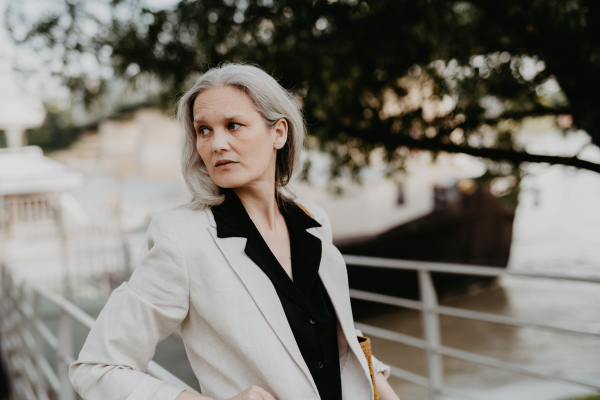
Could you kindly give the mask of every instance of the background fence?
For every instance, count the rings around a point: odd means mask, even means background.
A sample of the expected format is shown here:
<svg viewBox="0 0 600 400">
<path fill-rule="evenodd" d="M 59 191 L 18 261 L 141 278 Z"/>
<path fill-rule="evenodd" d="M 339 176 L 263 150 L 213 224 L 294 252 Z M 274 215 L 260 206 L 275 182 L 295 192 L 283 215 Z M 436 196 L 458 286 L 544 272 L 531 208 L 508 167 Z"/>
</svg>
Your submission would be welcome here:
<svg viewBox="0 0 600 400">
<path fill-rule="evenodd" d="M 550 323 L 534 322 L 522 319 L 440 305 L 431 277 L 432 272 L 475 275 L 491 277 L 512 276 L 528 279 L 557 279 L 600 284 L 600 277 L 562 274 L 536 273 L 514 271 L 498 268 L 387 259 L 345 255 L 346 263 L 352 266 L 412 270 L 417 270 L 420 292 L 420 300 L 414 300 L 351 289 L 351 298 L 416 310 L 421 313 L 423 337 L 417 337 L 362 323 L 355 324 L 364 334 L 423 349 L 426 358 L 427 376 L 422 376 L 392 365 L 391 375 L 428 388 L 430 400 L 436 400 L 446 396 L 471 397 L 445 385 L 443 356 L 450 357 L 478 364 L 552 381 L 565 382 L 600 391 L 600 383 L 552 374 L 490 357 L 450 347 L 443 345 L 440 327 L 440 315 L 490 323 L 547 330 L 563 334 L 589 336 L 600 339 L 600 332 L 566 327 Z M 76 396 L 68 380 L 67 367 L 74 359 L 73 323 L 90 330 L 94 320 L 63 297 L 42 287 L 34 285 L 16 285 L 8 272 L 3 267 L 0 313 L 0 337 L 2 341 L 2 356 L 9 366 L 9 372 L 15 393 L 15 399 L 48 399 L 71 400 Z M 180 385 L 190 391 L 195 390 L 153 362 L 149 367 L 149 373 L 161 379 Z M 47 323 L 50 307 L 54 307 L 55 323 Z"/>
</svg>

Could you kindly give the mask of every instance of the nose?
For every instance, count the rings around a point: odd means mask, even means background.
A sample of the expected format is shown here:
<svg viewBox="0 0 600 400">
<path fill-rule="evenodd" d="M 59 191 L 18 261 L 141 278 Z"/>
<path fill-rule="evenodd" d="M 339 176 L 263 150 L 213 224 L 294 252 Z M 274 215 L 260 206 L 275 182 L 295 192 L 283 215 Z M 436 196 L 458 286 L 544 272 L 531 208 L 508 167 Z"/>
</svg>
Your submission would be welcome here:
<svg viewBox="0 0 600 400">
<path fill-rule="evenodd" d="M 220 129 L 215 129 L 213 133 L 212 142 L 212 152 L 219 152 L 226 151 L 230 150 L 229 135 L 227 131 Z"/>
</svg>

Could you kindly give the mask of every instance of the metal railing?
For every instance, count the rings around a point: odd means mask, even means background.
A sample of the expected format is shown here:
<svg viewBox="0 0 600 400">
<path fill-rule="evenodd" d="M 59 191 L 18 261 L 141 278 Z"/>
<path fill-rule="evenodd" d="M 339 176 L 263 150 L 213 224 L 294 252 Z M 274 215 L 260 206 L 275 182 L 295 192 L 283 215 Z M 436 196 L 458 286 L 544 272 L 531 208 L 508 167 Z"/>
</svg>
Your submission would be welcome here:
<svg viewBox="0 0 600 400">
<path fill-rule="evenodd" d="M 552 374 L 489 357 L 442 345 L 439 317 L 444 316 L 456 317 L 471 320 L 520 327 L 538 328 L 560 333 L 575 334 L 600 338 L 600 332 L 582 329 L 575 329 L 554 324 L 534 322 L 516 318 L 440 305 L 431 277 L 432 272 L 492 277 L 510 276 L 531 278 L 574 281 L 600 284 L 600 277 L 553 273 L 538 273 L 510 270 L 493 267 L 389 259 L 348 255 L 343 255 L 348 266 L 354 266 L 402 270 L 417 271 L 421 301 L 401 298 L 353 289 L 350 290 L 351 298 L 406 308 L 421 311 L 424 339 L 361 323 L 354 324 L 366 335 L 370 335 L 424 350 L 426 359 L 428 378 L 397 367 L 391 366 L 391 375 L 428 388 L 430 400 L 436 400 L 442 395 L 458 396 L 468 399 L 472 397 L 444 385 L 444 369 L 442 356 L 446 356 L 490 367 L 526 375 L 537 378 L 574 384 L 600 391 L 600 383 L 596 383 Z"/>
<path fill-rule="evenodd" d="M 77 396 L 69 380 L 68 367 L 74 360 L 74 348 L 73 323 L 76 322 L 90 330 L 95 320 L 63 297 L 45 288 L 27 283 L 15 284 L 9 272 L 3 267 L 1 276 L 0 305 L 0 335 L 2 352 L 1 356 L 7 366 L 14 399 L 25 400 L 75 400 Z M 192 393 L 198 392 L 153 361 L 148 365 L 148 374 L 179 386 Z M 45 321 L 42 306 L 53 305 L 59 310 L 58 325 L 54 332 Z"/>
<path fill-rule="evenodd" d="M 400 260 L 344 255 L 346 263 L 351 266 L 382 268 L 417 271 L 421 297 L 420 301 L 351 289 L 350 294 L 352 298 L 421 311 L 424 338 L 417 337 L 361 323 L 355 324 L 364 334 L 385 339 L 424 350 L 427 364 L 427 376 L 422 376 L 395 366 L 391 366 L 391 375 L 428 388 L 430 400 L 439 399 L 441 395 L 452 395 L 469 399 L 470 397 L 444 384 L 443 356 L 539 378 L 570 383 L 600 391 L 600 384 L 579 379 L 556 375 L 443 345 L 442 346 L 439 316 L 459 317 L 464 319 L 520 327 L 543 329 L 561 333 L 589 336 L 600 338 L 600 332 L 582 329 L 576 329 L 549 323 L 539 323 L 507 316 L 462 309 L 439 304 L 431 276 L 432 272 L 494 277 L 510 276 L 541 279 L 555 279 L 600 284 L 600 277 L 551 273 L 536 273 L 508 270 L 499 268 Z M 9 373 L 15 393 L 15 398 L 28 400 L 41 399 L 74 400 L 76 396 L 68 379 L 68 365 L 74 361 L 73 348 L 73 321 L 90 330 L 94 319 L 58 294 L 36 285 L 16 285 L 9 274 L 3 268 L 0 308 L 0 337 L 2 341 L 2 356 L 9 366 Z M 147 371 L 153 376 L 180 386 L 191 392 L 195 390 L 152 361 Z M 43 320 L 42 302 L 51 303 L 59 309 L 58 327 L 55 334 Z M 47 359 L 49 352 L 53 361 Z"/>
<path fill-rule="evenodd" d="M 117 205 L 110 201 L 92 203 L 103 217 L 91 216 L 74 196 L 66 192 L 53 193 L 22 195 L 4 195 L 0 192 L 0 261 L 12 266 L 16 276 L 23 272 L 28 272 L 28 278 L 38 281 L 43 281 L 45 285 L 51 280 L 56 284 L 67 284 L 72 289 L 110 293 L 114 287 L 128 277 L 132 271 L 128 241 L 121 224 Z M 20 270 L 19 266 L 24 264 L 28 267 Z"/>
</svg>

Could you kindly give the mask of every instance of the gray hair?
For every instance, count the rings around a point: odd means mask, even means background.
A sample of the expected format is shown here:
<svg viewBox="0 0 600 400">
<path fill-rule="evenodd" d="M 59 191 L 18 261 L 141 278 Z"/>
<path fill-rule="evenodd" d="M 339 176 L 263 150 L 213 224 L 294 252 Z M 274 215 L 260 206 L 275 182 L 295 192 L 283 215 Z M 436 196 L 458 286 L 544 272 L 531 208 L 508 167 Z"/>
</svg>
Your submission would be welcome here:
<svg viewBox="0 0 600 400">
<path fill-rule="evenodd" d="M 242 64 L 226 63 L 205 72 L 179 100 L 177 106 L 177 117 L 183 128 L 183 140 L 181 153 L 182 173 L 187 186 L 193 196 L 191 207 L 201 209 L 214 205 L 221 204 L 224 199 L 219 187 L 213 183 L 203 162 L 196 149 L 196 133 L 193 123 L 193 105 L 197 96 L 208 89 L 229 86 L 236 88 L 247 94 L 264 120 L 267 126 L 271 127 L 283 117 L 288 123 L 287 141 L 283 147 L 277 151 L 275 187 L 278 197 L 287 198 L 281 191 L 288 183 L 294 170 L 298 166 L 305 135 L 305 123 L 298 104 L 290 92 L 286 90 L 271 76 L 258 67 Z"/>
</svg>

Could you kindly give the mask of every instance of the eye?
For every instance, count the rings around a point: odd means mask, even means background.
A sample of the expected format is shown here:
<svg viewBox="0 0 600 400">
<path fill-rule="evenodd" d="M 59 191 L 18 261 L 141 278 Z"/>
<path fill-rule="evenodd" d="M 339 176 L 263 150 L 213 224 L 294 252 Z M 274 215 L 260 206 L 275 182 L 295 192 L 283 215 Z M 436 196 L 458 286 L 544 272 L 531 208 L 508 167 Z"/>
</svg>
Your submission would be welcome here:
<svg viewBox="0 0 600 400">
<path fill-rule="evenodd" d="M 237 130 L 240 126 L 241 128 L 241 124 L 233 122 L 230 122 L 228 125 L 228 129 L 231 130 Z"/>
<path fill-rule="evenodd" d="M 210 129 L 209 129 L 205 127 L 200 127 L 197 131 L 198 136 L 206 136 L 210 133 Z"/>
</svg>

